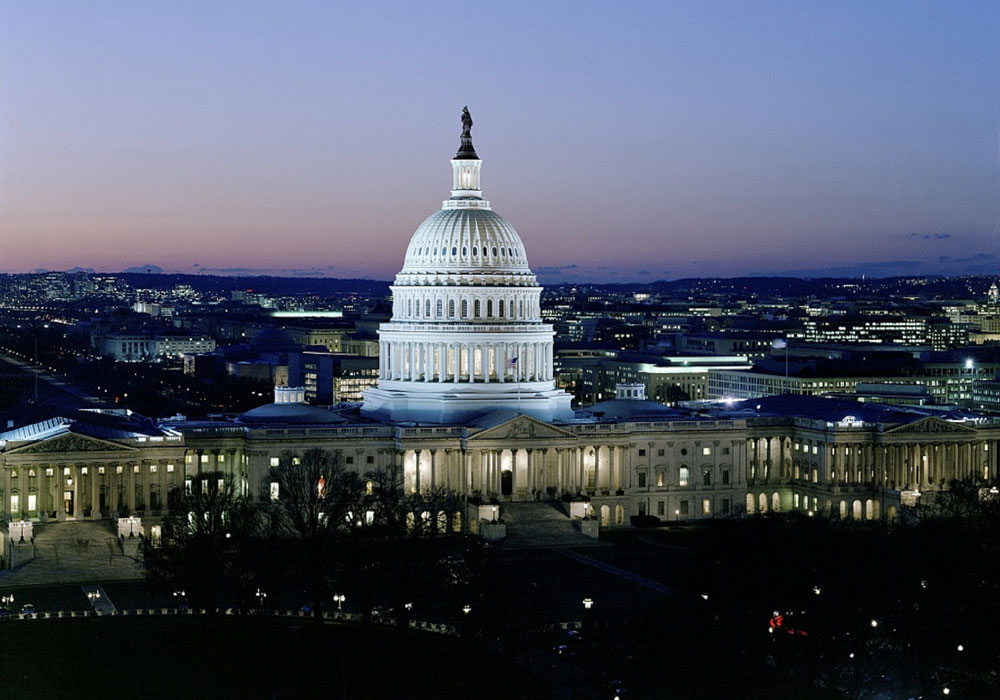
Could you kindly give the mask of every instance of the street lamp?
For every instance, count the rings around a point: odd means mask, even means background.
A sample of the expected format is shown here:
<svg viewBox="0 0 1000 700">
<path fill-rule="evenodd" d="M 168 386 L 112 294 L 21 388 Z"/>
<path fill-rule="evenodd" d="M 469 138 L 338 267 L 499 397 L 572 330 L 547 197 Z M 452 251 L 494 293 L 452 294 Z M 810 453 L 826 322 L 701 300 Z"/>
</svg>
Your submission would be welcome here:
<svg viewBox="0 0 1000 700">
<path fill-rule="evenodd" d="M 264 608 L 264 604 L 267 596 L 267 593 L 258 587 L 256 591 L 255 595 L 258 601 L 258 607 L 262 609 Z"/>
<path fill-rule="evenodd" d="M 590 598 L 588 597 L 589 598 L 584 598 L 582 602 L 584 606 L 585 610 L 590 610 L 595 602 Z"/>
<path fill-rule="evenodd" d="M 0 597 L 0 603 L 6 608 L 13 604 L 14 600 L 14 596 L 11 592 L 11 594 L 5 594 Z"/>
<path fill-rule="evenodd" d="M 462 611 L 465 616 L 468 616 L 471 612 L 472 609 L 470 605 L 466 604 L 462 606 Z"/>
<path fill-rule="evenodd" d="M 86 594 L 92 606 L 95 605 L 95 601 L 101 598 L 101 595 L 99 591 L 88 591 Z"/>
<path fill-rule="evenodd" d="M 339 613 L 342 609 L 342 604 L 346 599 L 345 595 L 341 594 L 335 594 L 333 597 L 333 601 L 337 603 L 337 609 Z"/>
</svg>

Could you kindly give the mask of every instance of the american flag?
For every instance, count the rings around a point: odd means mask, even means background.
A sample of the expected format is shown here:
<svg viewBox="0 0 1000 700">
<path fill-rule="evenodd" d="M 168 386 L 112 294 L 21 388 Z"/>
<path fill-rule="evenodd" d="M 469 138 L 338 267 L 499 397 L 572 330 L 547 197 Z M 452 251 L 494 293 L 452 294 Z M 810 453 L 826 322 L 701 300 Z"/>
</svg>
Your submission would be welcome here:
<svg viewBox="0 0 1000 700">
<path fill-rule="evenodd" d="M 512 357 L 514 358 L 507 359 L 505 365 L 506 369 L 514 369 L 517 363 L 518 357 Z"/>
</svg>

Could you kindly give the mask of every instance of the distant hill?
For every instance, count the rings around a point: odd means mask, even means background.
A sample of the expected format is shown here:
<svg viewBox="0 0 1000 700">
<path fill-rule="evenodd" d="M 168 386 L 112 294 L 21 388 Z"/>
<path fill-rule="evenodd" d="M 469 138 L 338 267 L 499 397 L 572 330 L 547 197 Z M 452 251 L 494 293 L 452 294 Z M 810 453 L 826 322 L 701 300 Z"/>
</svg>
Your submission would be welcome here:
<svg viewBox="0 0 1000 700">
<path fill-rule="evenodd" d="M 124 270 L 122 274 L 162 274 L 164 273 L 163 269 L 158 266 L 150 264 L 133 267 Z"/>
<path fill-rule="evenodd" d="M 267 276 L 239 277 L 203 275 L 152 273 L 139 273 L 126 271 L 119 275 L 135 288 L 170 288 L 180 284 L 185 284 L 200 292 L 226 293 L 233 290 L 248 290 L 274 296 L 315 294 L 321 296 L 354 293 L 366 296 L 386 296 L 389 292 L 389 282 L 366 279 L 307 278 L 291 278 Z"/>
</svg>

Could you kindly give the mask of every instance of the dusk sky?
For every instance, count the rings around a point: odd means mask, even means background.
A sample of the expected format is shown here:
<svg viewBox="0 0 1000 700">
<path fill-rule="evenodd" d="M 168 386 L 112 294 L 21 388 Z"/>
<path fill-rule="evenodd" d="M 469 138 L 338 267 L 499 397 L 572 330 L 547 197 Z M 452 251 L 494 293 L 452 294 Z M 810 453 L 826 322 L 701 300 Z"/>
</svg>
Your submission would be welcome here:
<svg viewBox="0 0 1000 700">
<path fill-rule="evenodd" d="M 629 281 L 746 274 L 859 275 L 995 273 L 1000 248 L 1000 1 L 826 2 L 445 2 L 324 3 L 306 2 L 0 2 L 0 271 L 85 267 L 113 271 L 151 263 L 173 272 L 224 271 L 392 279 L 415 227 L 447 199 L 463 104 L 471 109 L 485 195 L 521 234 L 533 269 L 545 283 L 561 280 Z"/>
</svg>

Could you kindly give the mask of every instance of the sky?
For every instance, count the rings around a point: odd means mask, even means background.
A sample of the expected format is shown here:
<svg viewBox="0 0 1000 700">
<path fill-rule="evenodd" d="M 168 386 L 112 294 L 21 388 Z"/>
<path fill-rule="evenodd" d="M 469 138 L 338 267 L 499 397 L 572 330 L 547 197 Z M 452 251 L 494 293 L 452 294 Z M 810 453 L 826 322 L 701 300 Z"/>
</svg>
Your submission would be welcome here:
<svg viewBox="0 0 1000 700">
<path fill-rule="evenodd" d="M 485 196 L 522 236 L 531 266 L 542 281 L 622 281 L 774 274 L 802 276 L 996 273 L 1000 260 L 1000 0 L 953 2 L 754 1 L 390 2 L 65 2 L 0 0 L 0 272 L 86 267 L 106 272 L 153 264 L 167 271 L 393 278 L 414 229 L 448 197 L 463 105 L 472 112 Z"/>
</svg>

